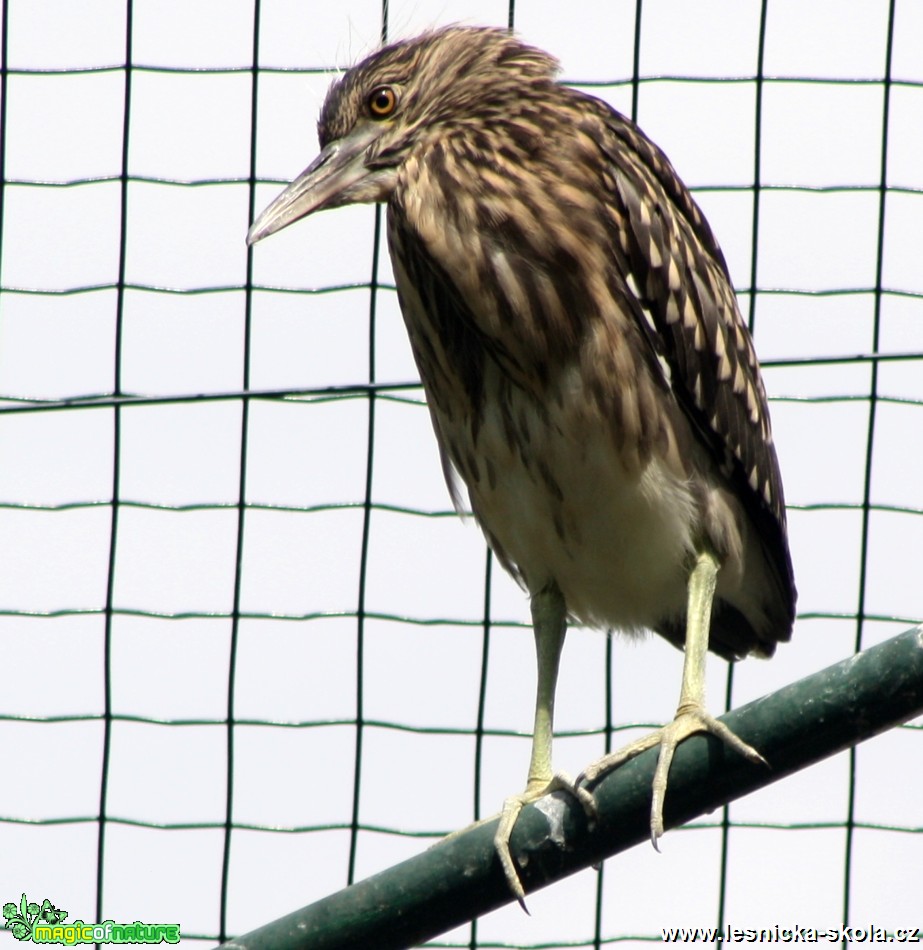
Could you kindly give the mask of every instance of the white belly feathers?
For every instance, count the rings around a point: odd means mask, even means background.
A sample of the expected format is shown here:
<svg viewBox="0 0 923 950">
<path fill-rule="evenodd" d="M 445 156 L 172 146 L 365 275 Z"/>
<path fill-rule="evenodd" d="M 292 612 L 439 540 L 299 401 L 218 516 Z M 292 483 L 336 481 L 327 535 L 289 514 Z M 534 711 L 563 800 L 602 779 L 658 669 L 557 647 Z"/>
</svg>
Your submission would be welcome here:
<svg viewBox="0 0 923 950">
<path fill-rule="evenodd" d="M 549 407 L 551 426 L 538 418 L 529 396 L 512 386 L 501 396 L 511 403 L 506 421 L 488 383 L 484 414 L 473 446 L 469 428 L 437 415 L 439 427 L 469 490 L 473 510 L 499 555 L 517 569 L 531 594 L 555 580 L 563 593 L 570 614 L 584 623 L 630 631 L 652 626 L 661 618 L 679 615 L 685 610 L 686 580 L 698 517 L 688 481 L 655 457 L 639 470 L 630 471 L 622 462 L 613 440 L 604 436 L 606 424 L 594 414 L 587 415 L 586 400 L 580 392 L 563 393 L 561 403 Z M 466 456 L 483 460 L 475 474 L 463 462 Z M 510 440 L 510 417 L 515 421 L 516 439 Z"/>
</svg>

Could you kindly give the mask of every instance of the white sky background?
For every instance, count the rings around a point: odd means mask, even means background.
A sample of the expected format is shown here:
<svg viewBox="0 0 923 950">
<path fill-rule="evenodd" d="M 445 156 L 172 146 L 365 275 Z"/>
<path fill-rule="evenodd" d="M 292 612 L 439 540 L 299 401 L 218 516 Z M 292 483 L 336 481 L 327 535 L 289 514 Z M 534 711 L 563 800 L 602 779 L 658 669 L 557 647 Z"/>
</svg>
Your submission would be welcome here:
<svg viewBox="0 0 923 950">
<path fill-rule="evenodd" d="M 225 795 L 228 668 L 240 476 L 242 402 L 235 400 L 136 406 L 121 413 L 119 508 L 113 595 L 111 704 L 115 714 L 109 764 L 104 900 L 106 918 L 180 923 L 186 934 L 217 935 Z M 232 848 L 228 932 L 242 933 L 345 885 L 356 730 L 356 623 L 368 433 L 367 402 L 358 398 L 333 401 L 252 401 L 247 436 L 247 491 L 236 690 L 237 719 L 333 725 L 237 727 Z M 96 909 L 96 852 L 104 710 L 104 631 L 114 469 L 114 411 L 101 408 L 0 414 L 0 902 L 47 898 L 90 923 Z M 923 448 L 923 4 L 897 1 L 891 100 L 879 352 L 913 357 L 879 365 L 865 590 L 860 592 L 862 505 L 872 372 L 869 360 L 765 370 L 788 500 L 801 615 L 792 641 L 770 662 L 747 661 L 735 669 L 735 706 L 850 655 L 864 595 L 864 647 L 896 634 L 923 616 L 920 570 Z M 158 396 L 240 391 L 243 381 L 251 74 L 184 70 L 248 67 L 252 60 L 253 0 L 139 0 L 133 4 L 133 63 L 181 71 L 133 73 L 120 367 L 122 392 Z M 126 12 L 123 0 L 9 0 L 5 173 L 8 181 L 80 185 L 5 187 L 0 275 L 0 397 L 51 400 L 113 392 L 118 299 Z M 887 3 L 769 1 L 765 75 L 873 83 L 771 83 L 764 87 L 761 168 L 762 192 L 757 279 L 757 296 L 755 338 L 764 361 L 871 354 L 873 347 L 884 72 Z M 366 621 L 363 715 L 402 726 L 470 730 L 476 725 L 484 596 L 484 545 L 474 524 L 376 509 L 371 518 L 365 608 L 372 614 L 446 622 Z M 254 286 L 342 290 L 316 295 L 254 291 L 249 379 L 251 390 L 312 389 L 369 382 L 369 288 L 373 208 L 350 208 L 314 216 L 253 250 Z M 729 878 L 725 919 L 736 926 L 842 924 L 849 758 L 842 755 L 730 806 Z M 638 120 L 671 158 L 711 219 L 739 288 L 751 282 L 755 83 L 645 83 Z M 365 727 L 359 822 L 358 855 L 358 878 L 421 850 L 430 839 L 401 837 L 395 831 L 442 833 L 467 824 L 473 813 L 473 737 Z M 901 728 L 858 749 L 850 924 L 919 925 L 919 872 L 923 863 L 923 735 Z M 716 816 L 665 837 L 662 856 L 644 845 L 605 864 L 602 938 L 658 936 L 661 927 L 716 923 L 721 835 Z M 753 77 L 757 66 L 757 2 L 646 2 L 640 56 L 640 76 Z M 518 0 L 515 24 L 526 39 L 559 55 L 567 81 L 613 83 L 593 91 L 630 113 L 634 2 Z M 265 2 L 260 17 L 260 66 L 284 69 L 348 66 L 376 44 L 381 21 L 378 0 Z M 449 507 L 425 408 L 408 399 L 377 402 L 372 498 L 378 504 L 445 513 Z M 486 728 L 525 734 L 531 726 L 535 661 L 528 619 L 525 595 L 494 569 Z M 257 177 L 290 180 L 316 154 L 315 121 L 329 76 L 269 71 L 258 82 Z M 605 637 L 576 628 L 564 648 L 557 728 L 586 734 L 557 741 L 555 765 L 574 773 L 603 751 Z M 531 918 L 510 907 L 479 921 L 480 941 L 552 945 L 592 940 L 597 873 L 587 871 L 530 898 Z M 614 645 L 614 720 L 657 724 L 673 715 L 683 658 L 660 640 Z M 454 21 L 506 24 L 504 0 L 392 1 L 391 36 Z M 484 815 L 524 784 L 530 741 L 524 736 L 487 736 L 481 788 Z M 402 384 L 417 379 L 393 291 L 380 290 L 374 378 Z M 711 707 L 722 708 L 727 664 L 710 658 Z M 280 189 L 265 183 L 256 188 L 257 211 Z M 394 281 L 383 250 L 378 278 Z"/>
</svg>

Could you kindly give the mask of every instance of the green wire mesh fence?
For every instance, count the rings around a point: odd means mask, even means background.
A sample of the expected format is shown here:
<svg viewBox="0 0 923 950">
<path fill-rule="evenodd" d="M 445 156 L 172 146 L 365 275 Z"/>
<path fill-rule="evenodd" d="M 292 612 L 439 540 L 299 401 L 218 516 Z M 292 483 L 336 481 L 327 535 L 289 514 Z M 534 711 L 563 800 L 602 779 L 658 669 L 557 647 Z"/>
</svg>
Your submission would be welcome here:
<svg viewBox="0 0 923 950">
<path fill-rule="evenodd" d="M 247 931 L 417 853 L 443 834 L 493 812 L 526 775 L 534 670 L 526 601 L 450 509 L 399 315 L 377 210 L 358 207 L 303 223 L 249 254 L 242 240 L 254 213 L 315 154 L 313 123 L 332 68 L 353 62 L 381 38 L 452 20 L 507 24 L 562 57 L 564 77 L 637 117 L 693 188 L 722 242 L 764 362 L 786 485 L 801 603 L 794 640 L 772 662 L 710 667 L 712 706 L 737 707 L 903 631 L 923 616 L 916 551 L 923 540 L 918 472 L 923 461 L 923 270 L 918 263 L 923 213 L 923 14 L 916 3 L 660 2 L 398 2 L 295 3 L 6 0 L 0 54 L 0 654 L 4 676 L 0 699 L 0 903 L 49 899 L 74 919 L 180 923 L 184 940 L 213 943 Z M 923 807 L 911 780 L 922 746 L 914 722 L 669 834 L 660 856 L 643 846 L 533 896 L 530 918 L 506 908 L 440 937 L 443 946 L 585 946 L 658 940 L 663 926 L 879 923 L 892 931 L 916 913 Z M 682 657 L 659 641 L 635 645 L 574 629 L 564 650 L 557 764 L 572 771 L 671 715 Z"/>
<path fill-rule="evenodd" d="M 683 744 L 683 754 L 671 765 L 671 794 L 665 821 L 668 828 L 690 820 L 909 719 L 923 710 L 923 627 L 918 627 L 728 714 L 724 720 L 749 743 L 762 749 L 772 765 L 754 764 L 730 753 L 715 739 Z M 359 947 L 406 948 L 512 901 L 508 884 L 499 868 L 493 842 L 496 820 L 466 828 L 418 856 L 225 944 L 236 950 L 297 950 L 346 950 Z M 612 772 L 593 790 L 597 812 L 591 823 L 572 794 L 559 792 L 525 810 L 513 839 L 517 861 L 529 889 L 546 886 L 650 838 L 650 791 L 658 754 L 653 750 L 630 765 Z M 796 929 L 782 925 L 788 940 L 769 927 L 734 940 L 732 933 L 743 928 L 726 927 L 721 938 L 713 927 L 706 942 L 794 942 Z M 867 925 L 849 930 L 848 942 L 891 938 L 891 942 L 914 941 L 918 928 L 871 928 Z M 840 928 L 825 928 L 823 940 L 833 941 Z M 664 927 L 663 942 L 672 942 Z"/>
</svg>

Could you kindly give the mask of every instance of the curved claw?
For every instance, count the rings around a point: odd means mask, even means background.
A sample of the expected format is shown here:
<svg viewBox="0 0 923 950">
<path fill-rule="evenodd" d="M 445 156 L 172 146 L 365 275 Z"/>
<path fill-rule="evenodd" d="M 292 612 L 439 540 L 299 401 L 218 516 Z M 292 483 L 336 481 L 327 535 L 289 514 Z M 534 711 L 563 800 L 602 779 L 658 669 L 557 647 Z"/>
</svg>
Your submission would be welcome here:
<svg viewBox="0 0 923 950">
<path fill-rule="evenodd" d="M 549 781 L 533 789 L 527 788 L 523 793 L 507 798 L 504 802 L 494 840 L 494 846 L 504 872 L 509 888 L 525 912 L 529 913 L 525 900 L 525 892 L 510 849 L 510 839 L 520 813 L 525 805 L 536 801 L 555 791 L 563 790 L 572 795 L 582 807 L 591 825 L 595 823 L 597 816 L 596 804 L 592 794 L 564 773 L 559 772 L 554 774 Z"/>
<path fill-rule="evenodd" d="M 660 751 L 653 779 L 650 821 L 650 836 L 653 847 L 659 852 L 659 840 L 664 834 L 663 811 L 670 767 L 676 750 L 681 743 L 691 735 L 702 732 L 710 733 L 750 761 L 760 763 L 768 767 L 768 763 L 762 755 L 736 735 L 730 728 L 697 705 L 689 705 L 679 711 L 673 721 L 656 731 L 613 753 L 608 754 L 585 768 L 576 781 L 592 786 L 601 776 L 649 749 L 659 745 Z"/>
</svg>

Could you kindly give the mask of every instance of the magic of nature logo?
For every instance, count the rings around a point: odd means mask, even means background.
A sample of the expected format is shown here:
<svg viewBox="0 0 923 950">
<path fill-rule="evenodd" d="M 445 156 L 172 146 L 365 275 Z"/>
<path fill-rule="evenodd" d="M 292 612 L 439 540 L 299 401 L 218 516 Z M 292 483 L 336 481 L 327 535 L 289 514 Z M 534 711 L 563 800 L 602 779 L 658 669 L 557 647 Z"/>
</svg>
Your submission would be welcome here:
<svg viewBox="0 0 923 950">
<path fill-rule="evenodd" d="M 30 940 L 42 944 L 59 944 L 69 946 L 95 943 L 132 944 L 180 943 L 180 926 L 176 924 L 148 924 L 137 921 L 130 923 L 117 923 L 111 920 L 90 925 L 79 919 L 70 924 L 65 923 L 68 912 L 54 906 L 47 897 L 40 904 L 28 900 L 24 892 L 18 904 L 10 902 L 3 905 L 4 927 L 10 930 L 16 939 L 22 941 Z"/>
</svg>

